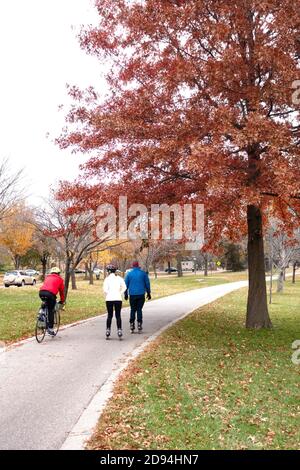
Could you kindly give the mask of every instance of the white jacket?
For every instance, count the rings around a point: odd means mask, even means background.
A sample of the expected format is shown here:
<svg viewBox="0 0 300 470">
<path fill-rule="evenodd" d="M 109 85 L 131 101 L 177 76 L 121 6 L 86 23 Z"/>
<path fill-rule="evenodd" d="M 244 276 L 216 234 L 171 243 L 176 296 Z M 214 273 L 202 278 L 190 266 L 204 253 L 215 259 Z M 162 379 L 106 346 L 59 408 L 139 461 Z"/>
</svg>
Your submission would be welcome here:
<svg viewBox="0 0 300 470">
<path fill-rule="evenodd" d="M 107 277 L 105 279 L 103 285 L 103 290 L 106 295 L 106 301 L 121 301 L 122 299 L 122 295 L 126 290 L 126 285 L 123 278 L 120 276 L 116 275 L 112 273 Z"/>
</svg>

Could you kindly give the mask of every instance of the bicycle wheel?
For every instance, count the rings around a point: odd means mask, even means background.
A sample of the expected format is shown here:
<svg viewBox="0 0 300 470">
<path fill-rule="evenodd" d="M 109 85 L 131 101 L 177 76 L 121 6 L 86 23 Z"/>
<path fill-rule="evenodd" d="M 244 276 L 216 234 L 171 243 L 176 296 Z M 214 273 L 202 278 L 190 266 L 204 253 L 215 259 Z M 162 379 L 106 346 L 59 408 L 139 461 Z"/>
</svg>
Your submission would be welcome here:
<svg viewBox="0 0 300 470">
<path fill-rule="evenodd" d="M 37 318 L 35 329 L 35 336 L 38 343 L 41 343 L 43 340 L 45 336 L 46 332 L 46 324 L 47 312 L 42 312 L 42 313 L 39 311 Z"/>
<path fill-rule="evenodd" d="M 59 308 L 56 308 L 54 314 L 54 320 L 53 329 L 56 336 L 59 330 L 60 322 L 60 312 Z"/>
</svg>

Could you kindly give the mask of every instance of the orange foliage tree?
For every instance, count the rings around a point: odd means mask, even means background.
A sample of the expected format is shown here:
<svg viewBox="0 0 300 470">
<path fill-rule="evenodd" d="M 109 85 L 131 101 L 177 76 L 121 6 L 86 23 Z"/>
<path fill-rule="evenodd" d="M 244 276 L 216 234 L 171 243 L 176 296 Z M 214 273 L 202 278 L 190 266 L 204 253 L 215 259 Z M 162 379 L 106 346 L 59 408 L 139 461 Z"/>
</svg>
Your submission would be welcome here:
<svg viewBox="0 0 300 470">
<path fill-rule="evenodd" d="M 110 65 L 107 79 L 111 92 L 105 97 L 90 89 L 85 92 L 73 87 L 70 92 L 76 102 L 67 119 L 69 125 L 58 141 L 62 148 L 70 146 L 79 151 L 93 153 L 83 170 L 81 186 L 88 200 L 97 198 L 97 192 L 104 181 L 115 181 L 116 190 L 128 195 L 137 202 L 201 202 L 205 204 L 207 221 L 206 240 L 212 247 L 222 236 L 235 240 L 248 233 L 249 288 L 246 326 L 254 328 L 271 327 L 266 296 L 263 236 L 264 215 L 266 211 L 284 222 L 287 229 L 299 224 L 300 167 L 299 150 L 299 117 L 297 103 L 293 98 L 294 81 L 299 78 L 299 34 L 300 14 L 299 1 L 281 0 L 187 0 L 98 0 L 99 26 L 82 31 L 81 46 Z M 78 185 L 72 189 L 80 202 L 83 192 L 78 193 Z M 91 185 L 91 177 L 100 181 Z"/>
<path fill-rule="evenodd" d="M 33 240 L 34 228 L 30 220 L 30 213 L 22 203 L 10 211 L 6 218 L 4 218 L 1 224 L 0 235 L 0 245 L 3 245 L 8 251 L 14 263 L 16 269 L 19 269 L 22 256 L 24 256 L 33 244 Z"/>
</svg>

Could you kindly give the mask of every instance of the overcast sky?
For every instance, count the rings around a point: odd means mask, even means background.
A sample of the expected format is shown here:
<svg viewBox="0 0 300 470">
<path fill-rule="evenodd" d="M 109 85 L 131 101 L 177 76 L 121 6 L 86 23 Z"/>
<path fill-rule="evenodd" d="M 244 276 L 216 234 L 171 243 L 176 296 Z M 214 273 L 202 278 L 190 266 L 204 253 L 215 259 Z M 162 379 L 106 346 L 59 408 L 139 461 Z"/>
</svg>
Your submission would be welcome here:
<svg viewBox="0 0 300 470">
<path fill-rule="evenodd" d="M 97 24 L 97 12 L 93 5 L 93 0 L 0 0 L 0 59 L 1 63 L 0 88 L 0 124 L 1 128 L 0 151 L 0 158 L 9 157 L 15 169 L 24 167 L 31 202 L 37 203 L 39 196 L 46 197 L 50 186 L 60 179 L 73 179 L 78 173 L 78 166 L 83 160 L 77 155 L 72 155 L 70 151 L 62 151 L 52 142 L 59 134 L 64 124 L 64 113 L 58 111 L 58 105 L 69 103 L 66 90 L 66 83 L 78 85 L 83 88 L 93 84 L 98 89 L 105 86 L 101 71 L 101 65 L 95 57 L 88 56 L 81 50 L 76 36 L 82 24 Z M 50 138 L 45 137 L 50 133 Z"/>
</svg>

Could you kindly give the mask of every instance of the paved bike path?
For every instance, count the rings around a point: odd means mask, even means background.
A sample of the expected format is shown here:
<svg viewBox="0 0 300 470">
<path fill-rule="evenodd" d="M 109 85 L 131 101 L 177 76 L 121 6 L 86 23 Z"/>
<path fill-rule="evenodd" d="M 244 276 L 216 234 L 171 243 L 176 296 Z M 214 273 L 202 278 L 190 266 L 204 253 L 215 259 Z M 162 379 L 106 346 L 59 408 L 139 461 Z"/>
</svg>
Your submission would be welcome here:
<svg viewBox="0 0 300 470">
<path fill-rule="evenodd" d="M 41 346 L 34 340 L 0 353 L 0 449 L 59 449 L 78 420 L 94 396 L 110 376 L 113 369 L 118 367 L 128 356 L 148 338 L 163 327 L 185 314 L 222 296 L 239 288 L 247 286 L 247 280 L 185 292 L 146 303 L 144 309 L 144 330 L 142 334 L 129 334 L 129 312 L 128 307 L 122 311 L 124 338 L 121 342 L 116 337 L 115 323 L 113 323 L 112 340 L 106 341 L 104 337 L 106 317 L 102 315 L 73 327 L 60 331 L 57 338 L 46 337 Z"/>
</svg>

